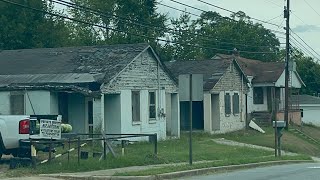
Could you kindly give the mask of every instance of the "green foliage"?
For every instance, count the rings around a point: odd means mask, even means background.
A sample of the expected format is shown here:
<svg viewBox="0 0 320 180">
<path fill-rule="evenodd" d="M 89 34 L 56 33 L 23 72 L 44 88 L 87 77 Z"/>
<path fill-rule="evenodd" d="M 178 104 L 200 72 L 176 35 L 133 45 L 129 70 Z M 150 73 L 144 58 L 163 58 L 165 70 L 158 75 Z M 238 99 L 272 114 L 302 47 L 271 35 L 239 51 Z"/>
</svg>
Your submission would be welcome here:
<svg viewBox="0 0 320 180">
<path fill-rule="evenodd" d="M 34 48 L 51 47 L 55 47 L 64 46 L 68 44 L 68 38 L 69 32 L 67 27 L 63 19 L 55 18 L 40 12 L 38 12 L 2 2 L 0 2 L 0 25 L 0 49 L 13 49 Z M 30 1 L 12 0 L 14 2 L 34 8 L 50 12 L 54 12 L 52 4 L 48 1 L 28 0 Z"/>
<path fill-rule="evenodd" d="M 85 6 L 100 12 L 96 13 L 92 13 L 77 9 L 69 8 L 69 13 L 76 19 L 83 21 L 101 25 L 109 28 L 98 28 L 91 25 L 77 23 L 73 23 L 74 37 L 77 43 L 85 45 L 100 44 L 110 44 L 137 43 L 144 42 L 155 43 L 157 38 L 164 35 L 165 31 L 163 30 L 165 27 L 166 16 L 157 12 L 156 11 L 156 0 L 113 0 L 109 1 L 91 0 L 72 0 L 72 2 L 78 5 Z"/>
<path fill-rule="evenodd" d="M 302 79 L 305 83 L 307 87 L 302 87 L 301 94 L 308 94 L 312 95 L 314 93 L 319 93 L 320 85 L 320 64 L 314 61 L 312 58 L 305 55 L 300 51 L 296 49 L 295 48 L 292 57 L 292 58 L 297 64 L 297 70 Z"/>
<path fill-rule="evenodd" d="M 230 18 L 221 16 L 219 13 L 210 11 L 202 13 L 200 18 L 191 21 L 190 15 L 186 14 L 182 14 L 179 18 L 171 20 L 173 27 L 178 30 L 168 36 L 172 39 L 172 40 L 182 44 L 172 44 L 171 46 L 167 45 L 163 48 L 169 49 L 166 51 L 173 52 L 173 57 L 179 60 L 194 59 L 207 59 L 213 57 L 216 53 L 230 54 L 233 49 L 236 48 L 241 52 L 240 56 L 265 61 L 279 61 L 279 48 L 280 44 L 274 33 L 257 23 L 255 25 L 244 12 L 239 12 L 232 14 Z M 250 53 L 242 52 L 240 51 L 261 52 L 268 52 L 266 53 Z M 184 45 L 186 44 L 192 45 L 193 46 Z M 199 46 L 195 48 L 193 45 Z"/>
</svg>

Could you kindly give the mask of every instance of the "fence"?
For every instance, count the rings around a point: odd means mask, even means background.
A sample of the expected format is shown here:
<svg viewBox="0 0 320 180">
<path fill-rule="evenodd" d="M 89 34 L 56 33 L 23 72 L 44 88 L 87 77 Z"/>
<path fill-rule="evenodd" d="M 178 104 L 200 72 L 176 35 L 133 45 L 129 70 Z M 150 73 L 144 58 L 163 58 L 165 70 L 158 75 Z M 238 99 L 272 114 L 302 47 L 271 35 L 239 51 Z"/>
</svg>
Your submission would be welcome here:
<svg viewBox="0 0 320 180">
<path fill-rule="evenodd" d="M 70 158 L 70 153 L 77 150 L 77 160 L 79 165 L 80 163 L 81 156 L 89 156 L 82 152 L 81 153 L 81 148 L 85 146 L 91 142 L 92 144 L 97 141 L 101 141 L 102 146 L 103 150 L 103 153 L 101 153 L 100 160 L 107 160 L 107 150 L 112 153 L 113 156 L 116 157 L 116 153 L 114 152 L 112 147 L 110 143 L 112 141 L 121 141 L 121 145 L 122 155 L 124 154 L 125 144 L 129 142 L 133 139 L 145 137 L 152 143 L 154 147 L 153 152 L 156 155 L 158 152 L 157 134 L 91 134 L 79 133 L 77 134 L 64 134 L 61 139 L 57 140 L 49 139 L 43 140 L 45 139 L 35 139 L 21 140 L 20 142 L 25 148 L 29 148 L 31 152 L 30 151 L 32 166 L 34 169 L 38 165 L 46 163 L 50 163 L 52 160 L 60 157 L 66 155 L 69 164 Z M 45 146 L 48 151 L 48 158 L 37 163 L 37 158 L 36 147 L 40 146 Z M 58 146 L 63 146 L 63 150 L 67 146 L 67 150 L 61 153 L 53 155 L 53 149 Z M 76 147 L 71 148 L 71 144 L 76 144 Z"/>
</svg>

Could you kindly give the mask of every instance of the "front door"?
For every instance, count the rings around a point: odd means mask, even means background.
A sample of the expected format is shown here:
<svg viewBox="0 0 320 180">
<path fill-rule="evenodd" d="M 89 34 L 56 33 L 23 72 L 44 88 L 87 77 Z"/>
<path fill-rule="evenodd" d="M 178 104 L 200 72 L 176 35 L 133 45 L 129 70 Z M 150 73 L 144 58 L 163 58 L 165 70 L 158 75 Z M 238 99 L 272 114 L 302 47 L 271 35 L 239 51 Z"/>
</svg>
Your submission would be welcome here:
<svg viewBox="0 0 320 180">
<path fill-rule="evenodd" d="M 93 133 L 93 101 L 91 100 L 89 100 L 87 105 L 88 107 L 87 106 L 88 112 L 87 116 L 88 115 L 87 119 L 88 117 L 88 125 L 89 133 Z"/>
</svg>

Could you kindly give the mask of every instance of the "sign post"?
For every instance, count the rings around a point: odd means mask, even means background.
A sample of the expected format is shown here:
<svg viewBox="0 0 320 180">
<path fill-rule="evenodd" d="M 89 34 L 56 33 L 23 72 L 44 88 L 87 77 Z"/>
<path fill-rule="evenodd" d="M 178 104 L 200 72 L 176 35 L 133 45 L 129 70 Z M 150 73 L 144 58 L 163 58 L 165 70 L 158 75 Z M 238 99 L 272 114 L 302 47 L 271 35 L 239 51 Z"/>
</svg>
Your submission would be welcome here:
<svg viewBox="0 0 320 180">
<path fill-rule="evenodd" d="M 193 127 L 192 125 L 193 117 L 192 119 L 193 114 L 192 109 L 192 102 L 195 101 L 202 101 L 203 99 L 203 75 L 201 74 L 182 74 L 184 75 L 179 75 L 179 97 L 180 101 L 189 101 L 189 163 L 191 166 L 193 162 L 192 159 L 193 159 L 192 154 L 192 131 Z"/>
</svg>

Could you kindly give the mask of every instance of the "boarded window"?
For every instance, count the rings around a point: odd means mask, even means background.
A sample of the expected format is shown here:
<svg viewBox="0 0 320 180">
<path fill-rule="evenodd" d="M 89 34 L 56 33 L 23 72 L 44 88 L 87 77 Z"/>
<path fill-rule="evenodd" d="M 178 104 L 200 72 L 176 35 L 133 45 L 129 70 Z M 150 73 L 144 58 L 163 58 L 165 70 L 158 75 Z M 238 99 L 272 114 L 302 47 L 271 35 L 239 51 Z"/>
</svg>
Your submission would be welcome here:
<svg viewBox="0 0 320 180">
<path fill-rule="evenodd" d="M 239 94 L 238 93 L 234 93 L 233 98 L 233 102 L 232 100 L 233 104 L 233 114 L 239 114 Z"/>
<path fill-rule="evenodd" d="M 132 122 L 133 120 L 135 122 L 140 121 L 140 92 L 138 91 L 132 91 Z"/>
<path fill-rule="evenodd" d="M 227 93 L 225 95 L 225 115 L 230 115 L 231 113 L 231 102 L 230 95 L 231 94 Z"/>
<path fill-rule="evenodd" d="M 25 100 L 24 93 L 18 92 L 12 92 L 10 95 L 10 106 L 11 114 L 14 115 L 24 115 L 25 113 Z"/>
<path fill-rule="evenodd" d="M 262 104 L 264 103 L 263 98 L 263 88 L 261 87 L 255 87 L 253 90 L 253 100 L 254 104 Z"/>
<path fill-rule="evenodd" d="M 155 105 L 156 101 L 156 96 L 155 92 L 149 92 L 149 118 L 151 119 L 155 119 L 156 117 L 156 103 Z"/>
</svg>

